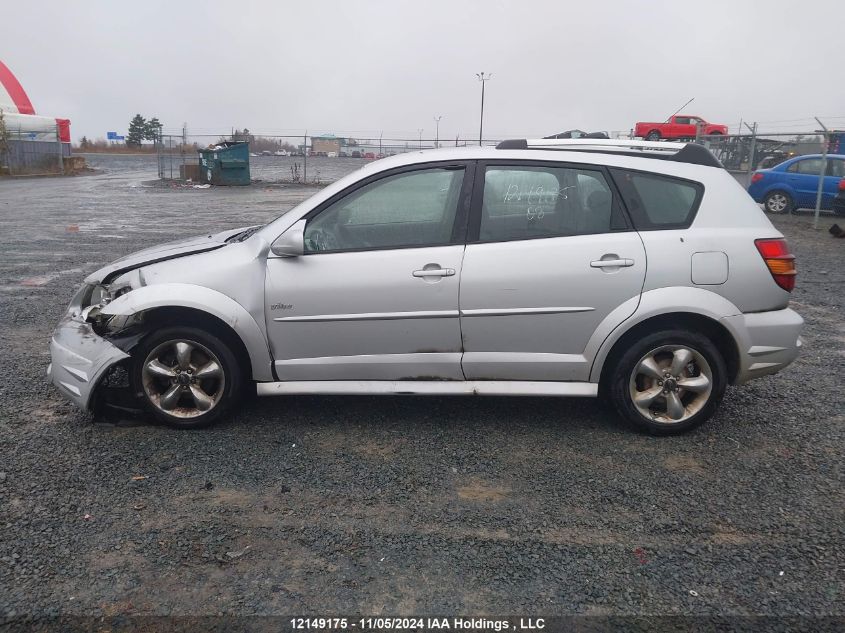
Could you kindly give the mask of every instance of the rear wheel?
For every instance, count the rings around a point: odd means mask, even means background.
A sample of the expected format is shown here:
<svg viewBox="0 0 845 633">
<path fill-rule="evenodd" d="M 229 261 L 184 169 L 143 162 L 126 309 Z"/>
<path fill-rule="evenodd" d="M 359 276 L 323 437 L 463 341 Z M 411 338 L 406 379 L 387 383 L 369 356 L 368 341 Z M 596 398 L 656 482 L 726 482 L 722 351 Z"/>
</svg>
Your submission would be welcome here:
<svg viewBox="0 0 845 633">
<path fill-rule="evenodd" d="M 794 203 L 790 195 L 785 192 L 777 190 L 779 191 L 773 191 L 767 194 L 764 200 L 764 206 L 766 211 L 770 213 L 780 214 L 781 213 L 788 213 L 792 211 L 794 207 Z"/>
<path fill-rule="evenodd" d="M 611 378 L 610 395 L 617 412 L 627 421 L 639 429 L 657 435 L 679 434 L 692 429 L 709 419 L 717 409 L 726 388 L 726 365 L 720 353 L 709 339 L 697 333 L 681 330 L 666 330 L 649 335 L 637 341 L 626 350 L 615 367 Z"/>
<path fill-rule="evenodd" d="M 218 420 L 234 403 L 240 393 L 241 373 L 237 360 L 228 346 L 215 336 L 202 330 L 188 327 L 172 327 L 157 331 L 139 344 L 133 355 L 133 383 L 135 391 L 146 409 L 158 419 L 175 428 L 191 429 L 205 427 Z"/>
<path fill-rule="evenodd" d="M 646 140 L 651 141 L 656 141 L 660 140 L 661 136 L 660 132 L 656 130 L 652 130 L 647 134 L 646 139 Z"/>
</svg>

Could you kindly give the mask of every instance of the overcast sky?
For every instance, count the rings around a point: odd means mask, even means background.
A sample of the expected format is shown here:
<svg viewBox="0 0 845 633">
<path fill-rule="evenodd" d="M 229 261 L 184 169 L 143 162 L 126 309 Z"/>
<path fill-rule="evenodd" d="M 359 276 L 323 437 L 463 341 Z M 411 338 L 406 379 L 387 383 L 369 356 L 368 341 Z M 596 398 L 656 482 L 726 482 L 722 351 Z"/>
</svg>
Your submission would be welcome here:
<svg viewBox="0 0 845 633">
<path fill-rule="evenodd" d="M 696 99 L 685 111 L 736 128 L 740 120 L 761 121 L 763 130 L 815 129 L 814 114 L 827 118 L 827 125 L 845 128 L 845 33 L 845 0 L 711 0 L 467 1 L 306 1 L 301 2 L 213 1 L 74 2 L 29 0 L 5 5 L 0 23 L 0 58 L 16 74 L 39 114 L 71 118 L 73 137 L 102 137 L 111 129 L 123 133 L 135 112 L 158 117 L 170 131 L 187 122 L 190 133 L 220 133 L 241 126 L 264 133 L 327 132 L 413 137 L 421 127 L 425 138 L 434 137 L 434 115 L 442 115 L 440 138 L 477 137 L 480 93 L 477 71 L 492 73 L 485 101 L 485 137 L 539 136 L 573 128 L 589 130 L 629 130 L 637 120 L 662 120 L 692 97 Z"/>
</svg>

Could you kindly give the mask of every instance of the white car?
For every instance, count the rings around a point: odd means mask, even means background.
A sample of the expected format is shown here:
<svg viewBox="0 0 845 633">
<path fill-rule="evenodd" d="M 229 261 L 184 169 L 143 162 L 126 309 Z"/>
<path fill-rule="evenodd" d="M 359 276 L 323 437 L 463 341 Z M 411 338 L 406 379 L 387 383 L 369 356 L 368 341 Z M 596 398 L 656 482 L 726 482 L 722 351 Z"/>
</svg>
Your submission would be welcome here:
<svg viewBox="0 0 845 633">
<path fill-rule="evenodd" d="M 610 400 L 621 416 L 639 428 L 657 434 L 684 432 L 713 416 L 726 388 L 784 369 L 799 353 L 802 318 L 787 306 L 795 279 L 795 262 L 782 236 L 743 189 L 705 148 L 691 144 L 584 139 L 570 140 L 505 141 L 496 148 L 471 147 L 409 153 L 378 161 L 331 185 L 269 224 L 169 244 L 125 257 L 88 276 L 52 337 L 49 375 L 60 391 L 83 408 L 130 402 L 170 425 L 192 429 L 224 417 L 247 385 L 262 395 L 325 394 L 436 394 L 584 396 Z"/>
</svg>

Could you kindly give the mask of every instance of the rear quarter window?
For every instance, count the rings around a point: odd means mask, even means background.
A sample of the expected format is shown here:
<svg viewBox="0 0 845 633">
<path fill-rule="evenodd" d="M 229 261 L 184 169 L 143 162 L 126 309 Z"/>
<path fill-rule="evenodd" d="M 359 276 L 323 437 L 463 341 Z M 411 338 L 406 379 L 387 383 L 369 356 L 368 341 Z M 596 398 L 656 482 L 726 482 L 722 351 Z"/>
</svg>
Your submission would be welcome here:
<svg viewBox="0 0 845 633">
<path fill-rule="evenodd" d="M 704 187 L 698 182 L 650 173 L 612 168 L 610 171 L 637 230 L 648 230 L 688 228 L 693 221 L 703 195 Z"/>
</svg>

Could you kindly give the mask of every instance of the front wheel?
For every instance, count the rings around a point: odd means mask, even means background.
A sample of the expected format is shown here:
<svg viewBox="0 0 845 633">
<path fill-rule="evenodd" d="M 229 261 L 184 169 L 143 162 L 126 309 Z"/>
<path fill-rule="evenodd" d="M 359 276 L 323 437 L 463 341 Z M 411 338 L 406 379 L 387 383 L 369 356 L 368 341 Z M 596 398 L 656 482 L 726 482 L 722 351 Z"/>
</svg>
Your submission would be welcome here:
<svg viewBox="0 0 845 633">
<path fill-rule="evenodd" d="M 655 435 L 671 435 L 689 431 L 709 419 L 715 412 L 723 396 L 727 384 L 725 363 L 720 353 L 709 339 L 697 333 L 681 330 L 668 330 L 651 334 L 638 340 L 624 352 L 611 375 L 610 397 L 618 413 L 627 421 L 639 429 Z"/>
<path fill-rule="evenodd" d="M 236 358 L 228 346 L 215 336 L 202 330 L 188 327 L 163 328 L 143 340 L 134 351 L 132 376 L 135 392 L 145 408 L 161 421 L 175 428 L 190 429 L 205 427 L 218 420 L 232 405 L 240 392 L 241 372 Z"/>
<path fill-rule="evenodd" d="M 660 132 L 656 131 L 657 130 L 652 130 L 647 134 L 646 139 L 648 141 L 656 141 L 660 140 L 661 137 Z"/>
</svg>

